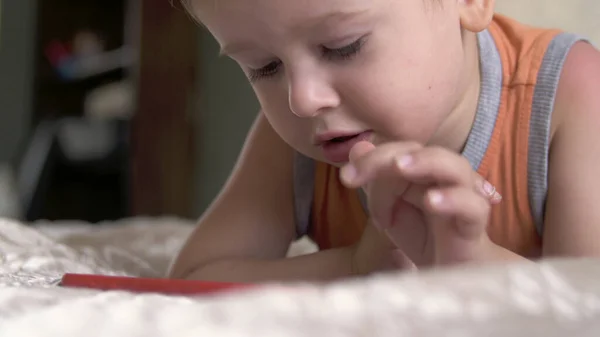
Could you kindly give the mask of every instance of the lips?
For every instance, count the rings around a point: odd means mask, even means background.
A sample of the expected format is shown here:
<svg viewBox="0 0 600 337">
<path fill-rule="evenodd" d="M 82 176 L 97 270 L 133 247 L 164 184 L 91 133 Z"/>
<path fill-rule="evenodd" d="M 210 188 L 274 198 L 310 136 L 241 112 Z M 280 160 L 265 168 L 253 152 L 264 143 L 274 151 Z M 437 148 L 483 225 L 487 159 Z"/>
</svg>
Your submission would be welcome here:
<svg viewBox="0 0 600 337">
<path fill-rule="evenodd" d="M 349 161 L 349 155 L 350 151 L 354 145 L 361 141 L 368 141 L 371 137 L 372 133 L 370 130 L 362 133 L 342 135 L 323 141 L 320 145 L 324 156 L 327 161 L 335 163 L 343 163 Z"/>
</svg>

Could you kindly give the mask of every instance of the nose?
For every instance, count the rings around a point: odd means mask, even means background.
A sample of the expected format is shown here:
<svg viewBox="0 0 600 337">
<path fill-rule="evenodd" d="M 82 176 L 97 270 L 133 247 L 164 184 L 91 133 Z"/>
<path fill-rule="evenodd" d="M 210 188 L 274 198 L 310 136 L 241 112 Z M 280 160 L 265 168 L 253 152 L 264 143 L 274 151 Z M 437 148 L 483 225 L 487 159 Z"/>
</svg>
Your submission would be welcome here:
<svg viewBox="0 0 600 337">
<path fill-rule="evenodd" d="M 324 111 L 337 107 L 340 103 L 340 97 L 332 84 L 323 72 L 311 72 L 305 71 L 299 74 L 290 74 L 288 86 L 289 94 L 289 105 L 292 112 L 299 117 L 307 118 L 315 116 Z"/>
</svg>

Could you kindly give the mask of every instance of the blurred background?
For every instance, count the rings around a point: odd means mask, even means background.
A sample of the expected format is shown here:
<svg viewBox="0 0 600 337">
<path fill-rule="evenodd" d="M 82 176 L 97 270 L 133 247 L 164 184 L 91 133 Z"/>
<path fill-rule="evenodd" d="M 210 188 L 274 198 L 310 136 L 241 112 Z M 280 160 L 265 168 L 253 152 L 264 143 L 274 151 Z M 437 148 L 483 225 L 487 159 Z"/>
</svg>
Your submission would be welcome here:
<svg viewBox="0 0 600 337">
<path fill-rule="evenodd" d="M 94 222 L 136 216 L 172 215 L 193 219 L 201 215 L 217 193 L 232 169 L 248 129 L 258 110 L 258 104 L 242 73 L 232 61 L 217 56 L 218 47 L 210 35 L 194 24 L 175 0 L 0 0 L 0 216 L 18 218 L 26 221 L 72 219 Z M 563 28 L 590 37 L 594 43 L 600 43 L 600 2 L 593 0 L 497 0 L 497 11 L 531 24 Z"/>
</svg>

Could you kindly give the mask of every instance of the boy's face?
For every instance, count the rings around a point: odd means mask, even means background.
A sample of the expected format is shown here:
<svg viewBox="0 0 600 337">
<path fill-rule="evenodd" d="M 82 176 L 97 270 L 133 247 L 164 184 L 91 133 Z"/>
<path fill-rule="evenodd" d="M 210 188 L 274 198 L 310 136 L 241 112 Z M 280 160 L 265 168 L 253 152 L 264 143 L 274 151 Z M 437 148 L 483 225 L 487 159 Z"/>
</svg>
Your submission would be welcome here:
<svg viewBox="0 0 600 337">
<path fill-rule="evenodd" d="M 332 137 L 362 134 L 376 144 L 393 140 L 413 140 L 428 144 L 453 133 L 453 111 L 461 104 L 468 81 L 462 75 L 466 69 L 458 0 L 412 0 L 193 0 L 192 5 L 193 14 L 210 30 L 226 54 L 240 65 L 251 81 L 266 117 L 284 140 L 305 155 L 338 165 L 345 160 L 343 147 L 322 146 L 322 141 Z"/>
</svg>

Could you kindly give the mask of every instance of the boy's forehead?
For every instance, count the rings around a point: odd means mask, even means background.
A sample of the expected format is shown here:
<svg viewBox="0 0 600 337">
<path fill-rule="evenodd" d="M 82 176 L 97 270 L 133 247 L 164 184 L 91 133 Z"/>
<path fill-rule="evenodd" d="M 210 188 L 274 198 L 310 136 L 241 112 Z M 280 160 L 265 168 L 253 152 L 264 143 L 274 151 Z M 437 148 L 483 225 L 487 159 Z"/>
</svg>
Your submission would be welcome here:
<svg viewBox="0 0 600 337">
<path fill-rule="evenodd" d="M 375 3 L 387 2 L 391 0 L 300 0 L 200 0 L 196 0 L 198 14 L 208 20 L 219 18 L 227 19 L 227 21 L 234 22 L 234 18 L 256 19 L 260 21 L 277 21 L 292 26 L 298 25 L 307 26 L 315 25 L 324 21 L 342 21 L 365 15 L 373 8 Z"/>
</svg>

